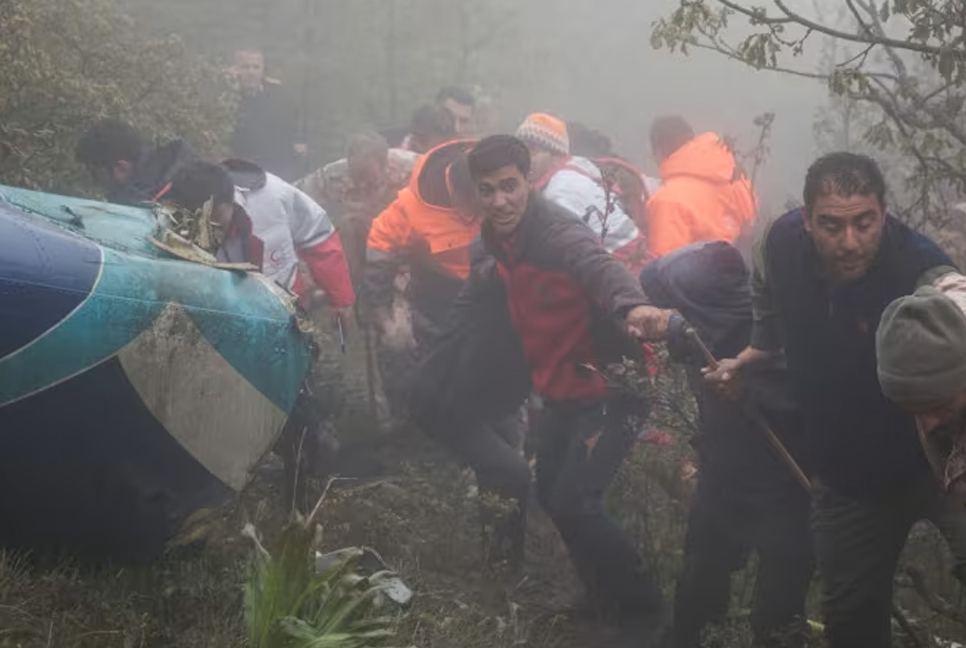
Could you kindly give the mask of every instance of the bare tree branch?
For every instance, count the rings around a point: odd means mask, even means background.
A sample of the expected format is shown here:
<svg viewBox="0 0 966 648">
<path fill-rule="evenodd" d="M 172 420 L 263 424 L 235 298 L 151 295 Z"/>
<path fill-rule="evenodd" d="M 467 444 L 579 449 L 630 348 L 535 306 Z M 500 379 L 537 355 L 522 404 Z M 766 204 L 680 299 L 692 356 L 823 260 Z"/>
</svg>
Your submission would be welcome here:
<svg viewBox="0 0 966 648">
<path fill-rule="evenodd" d="M 870 44 L 858 53 L 852 57 L 835 65 L 839 68 L 844 68 L 852 66 L 854 63 L 856 68 L 862 68 L 870 53 L 876 46 L 875 44 Z"/>
<path fill-rule="evenodd" d="M 874 34 L 870 25 L 866 23 L 864 19 L 857 9 L 853 0 L 845 0 L 846 4 L 856 21 L 861 33 L 871 36 L 876 36 L 882 34 Z"/>
<path fill-rule="evenodd" d="M 793 18 L 777 18 L 767 16 L 763 10 L 750 9 L 729 0 L 716 0 L 721 4 L 741 14 L 753 19 L 754 23 L 769 25 L 775 25 L 788 24 L 796 22 Z"/>
<path fill-rule="evenodd" d="M 886 45 L 899 49 L 914 51 L 925 54 L 938 55 L 949 53 L 960 59 L 966 58 L 966 50 L 929 45 L 912 41 L 904 41 L 878 35 L 874 36 L 854 34 L 833 28 L 814 21 L 789 9 L 783 0 L 773 0 L 774 3 L 791 21 L 818 32 L 843 40 L 860 43 Z M 725 0 L 715 0 L 722 3 Z"/>
<path fill-rule="evenodd" d="M 718 38 L 699 25 L 696 30 L 708 39 L 709 43 L 702 43 L 697 41 L 689 42 L 689 46 L 716 52 L 722 54 L 730 59 L 747 64 L 747 62 L 737 50 Z M 814 80 L 825 81 L 829 81 L 829 76 L 825 74 L 810 72 L 782 66 L 768 66 L 762 69 Z"/>
<path fill-rule="evenodd" d="M 953 82 L 949 82 L 940 86 L 936 88 L 932 91 L 922 97 L 921 101 L 924 103 L 931 100 L 940 94 L 948 91 L 952 88 L 956 86 L 957 84 Z"/>
</svg>

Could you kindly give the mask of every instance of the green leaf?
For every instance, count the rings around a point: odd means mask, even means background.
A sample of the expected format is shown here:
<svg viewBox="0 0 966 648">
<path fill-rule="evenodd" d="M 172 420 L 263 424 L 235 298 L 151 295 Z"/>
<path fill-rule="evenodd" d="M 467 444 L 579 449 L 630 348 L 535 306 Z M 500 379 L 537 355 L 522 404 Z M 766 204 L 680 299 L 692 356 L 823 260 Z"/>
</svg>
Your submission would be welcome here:
<svg viewBox="0 0 966 648">
<path fill-rule="evenodd" d="M 375 603 L 385 586 L 372 586 L 368 577 L 355 573 L 362 550 L 355 547 L 340 553 L 341 560 L 319 574 L 315 573 L 312 526 L 301 519 L 292 522 L 283 530 L 279 547 L 270 552 L 260 549 L 255 552 L 245 598 L 249 643 L 252 648 L 368 648 L 384 645 L 383 641 L 393 635 L 391 618 L 373 615 Z"/>
</svg>

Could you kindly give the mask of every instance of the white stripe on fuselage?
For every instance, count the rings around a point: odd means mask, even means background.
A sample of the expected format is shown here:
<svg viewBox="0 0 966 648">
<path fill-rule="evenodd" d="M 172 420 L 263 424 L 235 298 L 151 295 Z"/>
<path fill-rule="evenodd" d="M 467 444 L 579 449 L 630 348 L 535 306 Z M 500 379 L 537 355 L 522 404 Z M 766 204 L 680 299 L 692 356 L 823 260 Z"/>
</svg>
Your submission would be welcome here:
<svg viewBox="0 0 966 648">
<path fill-rule="evenodd" d="M 169 304 L 152 325 L 117 354 L 126 375 L 146 406 L 171 436 L 211 473 L 237 492 L 246 485 L 254 465 L 268 451 L 287 419 L 287 414 L 249 383 L 209 342 L 188 315 L 184 306 Z"/>
</svg>

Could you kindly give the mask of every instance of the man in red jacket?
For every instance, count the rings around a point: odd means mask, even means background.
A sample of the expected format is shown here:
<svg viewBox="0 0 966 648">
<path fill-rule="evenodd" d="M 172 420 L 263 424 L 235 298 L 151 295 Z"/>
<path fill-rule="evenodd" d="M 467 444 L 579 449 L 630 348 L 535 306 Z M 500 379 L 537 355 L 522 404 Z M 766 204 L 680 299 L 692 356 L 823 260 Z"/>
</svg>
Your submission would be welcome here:
<svg viewBox="0 0 966 648">
<path fill-rule="evenodd" d="M 632 338 L 648 338 L 666 328 L 670 313 L 649 306 L 636 278 L 600 245 L 599 237 L 568 212 L 529 192 L 530 157 L 525 144 L 514 137 L 499 135 L 482 140 L 469 154 L 469 165 L 484 219 L 481 231 L 484 248 L 496 261 L 491 279 L 504 285 L 510 321 L 520 341 L 534 390 L 546 403 L 537 428 L 537 494 L 543 506 L 549 512 L 594 603 L 619 620 L 629 646 L 651 645 L 664 629 L 664 605 L 662 596 L 631 541 L 604 513 L 603 494 L 633 445 L 647 410 L 647 404 L 611 391 L 597 368 L 638 352 Z"/>
</svg>

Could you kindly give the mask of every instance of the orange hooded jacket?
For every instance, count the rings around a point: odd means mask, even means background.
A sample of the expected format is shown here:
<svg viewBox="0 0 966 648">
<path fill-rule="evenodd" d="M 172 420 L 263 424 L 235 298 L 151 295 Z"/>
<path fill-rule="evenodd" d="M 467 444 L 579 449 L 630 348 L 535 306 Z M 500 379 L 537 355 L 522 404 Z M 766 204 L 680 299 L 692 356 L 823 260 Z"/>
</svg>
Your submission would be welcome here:
<svg viewBox="0 0 966 648">
<path fill-rule="evenodd" d="M 744 228 L 750 227 L 755 222 L 757 211 L 757 198 L 750 182 L 739 167 L 732 153 L 715 133 L 706 133 L 696 137 L 665 160 L 659 170 L 664 183 L 647 202 L 646 217 L 648 247 L 653 256 L 660 257 L 692 243 L 716 240 L 735 241 Z"/>
<path fill-rule="evenodd" d="M 449 170 L 452 164 L 475 145 L 476 141 L 453 141 L 430 151 L 421 158 L 414 169 L 409 187 L 402 190 L 395 201 L 374 220 L 368 236 L 364 293 L 372 305 L 386 305 L 391 302 L 393 280 L 402 264 L 408 264 L 412 270 L 409 297 L 412 307 L 431 321 L 438 321 L 470 272 L 471 246 L 480 233 L 480 220 L 463 216 L 454 204 Z"/>
</svg>

